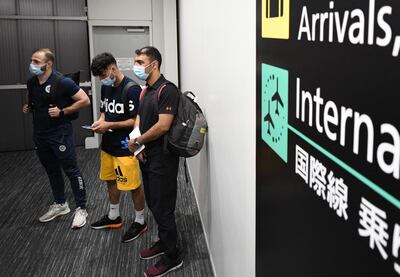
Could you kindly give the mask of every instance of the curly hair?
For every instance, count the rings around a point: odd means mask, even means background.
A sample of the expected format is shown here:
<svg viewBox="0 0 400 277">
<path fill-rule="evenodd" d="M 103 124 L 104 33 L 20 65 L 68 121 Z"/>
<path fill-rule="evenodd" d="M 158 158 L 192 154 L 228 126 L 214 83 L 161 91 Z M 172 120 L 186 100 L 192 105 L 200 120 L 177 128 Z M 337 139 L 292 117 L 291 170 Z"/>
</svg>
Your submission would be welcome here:
<svg viewBox="0 0 400 277">
<path fill-rule="evenodd" d="M 116 65 L 116 61 L 112 54 L 108 53 L 109 52 L 105 52 L 100 54 L 99 54 L 93 58 L 92 63 L 90 68 L 92 73 L 94 76 L 98 76 L 102 75 L 105 70 L 111 65 L 113 64 Z"/>
</svg>

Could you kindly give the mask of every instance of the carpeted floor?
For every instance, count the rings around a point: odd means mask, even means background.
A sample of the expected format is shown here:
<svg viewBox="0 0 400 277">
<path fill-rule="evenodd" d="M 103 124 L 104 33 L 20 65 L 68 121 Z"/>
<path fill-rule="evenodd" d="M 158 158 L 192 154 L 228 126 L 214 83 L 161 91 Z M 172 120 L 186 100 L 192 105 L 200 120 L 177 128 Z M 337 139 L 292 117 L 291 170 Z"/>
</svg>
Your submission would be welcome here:
<svg viewBox="0 0 400 277">
<path fill-rule="evenodd" d="M 40 223 L 37 218 L 47 211 L 48 206 L 53 201 L 46 174 L 33 151 L 0 153 L 0 264 L 1 276 L 47 276 L 51 277 L 66 276 L 143 276 L 144 269 L 155 261 L 142 261 L 138 255 L 141 250 L 150 246 L 157 238 L 157 230 L 154 220 L 147 209 L 145 214 L 150 230 L 137 240 L 129 243 L 121 243 L 121 237 L 133 220 L 133 207 L 130 195 L 123 193 L 121 199 L 121 215 L 125 221 L 123 228 L 114 230 L 92 230 L 88 225 L 103 216 L 108 210 L 107 190 L 105 184 L 98 180 L 99 158 L 99 150 L 87 150 L 78 146 L 77 151 L 79 164 L 87 187 L 89 216 L 87 225 L 78 231 L 70 229 L 73 213 L 58 218 L 48 223 Z M 184 172 L 184 168 L 181 164 L 178 180 L 178 196 L 176 214 L 178 229 L 180 233 L 180 242 L 185 255 L 183 268 L 169 274 L 170 277 L 204 277 L 213 276 L 210 260 L 191 184 L 186 184 Z M 75 209 L 69 182 L 66 180 L 66 196 L 71 208 Z"/>
</svg>

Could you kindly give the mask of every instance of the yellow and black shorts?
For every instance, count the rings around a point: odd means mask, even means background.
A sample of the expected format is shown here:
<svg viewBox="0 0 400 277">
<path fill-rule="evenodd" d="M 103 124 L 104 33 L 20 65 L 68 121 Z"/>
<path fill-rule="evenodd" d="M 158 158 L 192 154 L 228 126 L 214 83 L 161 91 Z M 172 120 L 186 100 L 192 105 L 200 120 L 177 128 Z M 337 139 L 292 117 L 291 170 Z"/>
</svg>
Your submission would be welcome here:
<svg viewBox="0 0 400 277">
<path fill-rule="evenodd" d="M 116 180 L 117 188 L 124 191 L 134 190 L 141 186 L 141 182 L 140 169 L 138 160 L 135 156 L 131 156 L 115 157 L 103 151 L 101 151 L 100 179 L 104 181 L 109 181 Z"/>
</svg>

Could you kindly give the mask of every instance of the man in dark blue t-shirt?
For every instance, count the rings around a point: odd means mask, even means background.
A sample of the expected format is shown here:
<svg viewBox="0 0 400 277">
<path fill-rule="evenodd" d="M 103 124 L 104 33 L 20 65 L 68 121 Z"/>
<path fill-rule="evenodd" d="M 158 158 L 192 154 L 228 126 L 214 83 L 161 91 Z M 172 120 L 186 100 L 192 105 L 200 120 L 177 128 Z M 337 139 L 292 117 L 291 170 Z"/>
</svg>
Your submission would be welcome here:
<svg viewBox="0 0 400 277">
<path fill-rule="evenodd" d="M 122 227 L 122 220 L 119 213 L 119 209 L 120 191 L 131 191 L 135 210 L 135 217 L 134 221 L 122 238 L 122 242 L 128 242 L 137 238 L 147 230 L 147 226 L 144 220 L 144 193 L 141 181 L 139 164 L 137 158 L 131 154 L 128 148 L 129 135 L 133 128 L 136 116 L 138 112 L 141 87 L 123 74 L 118 68 L 114 57 L 109 53 L 103 53 L 96 56 L 92 61 L 91 70 L 94 76 L 98 76 L 102 83 L 101 92 L 100 112 L 101 114 L 98 120 L 92 124 L 93 131 L 102 134 L 100 179 L 107 182 L 110 202 L 109 213 L 99 220 L 90 226 L 94 229 L 117 228 Z"/>
<path fill-rule="evenodd" d="M 30 71 L 34 76 L 27 81 L 28 92 L 23 109 L 24 114 L 31 110 L 33 116 L 34 134 L 33 136 L 36 147 L 37 154 L 48 175 L 54 198 L 54 202 L 46 213 L 38 219 L 41 222 L 48 222 L 61 215 L 68 214 L 70 210 L 64 194 L 64 179 L 60 168 L 62 168 L 70 181 L 75 200 L 76 206 L 75 215 L 71 227 L 75 229 L 85 225 L 87 216 L 86 207 L 86 194 L 84 181 L 77 165 L 75 146 L 73 141 L 72 126 L 68 116 L 76 112 L 80 109 L 90 104 L 90 100 L 84 91 L 77 86 L 71 79 L 60 76 L 61 74 L 53 70 L 54 54 L 49 48 L 42 48 L 34 51 L 31 58 Z M 50 91 L 53 85 L 57 87 L 57 92 Z M 61 107 L 58 103 L 70 103 Z M 56 102 L 53 93 L 57 93 L 57 100 Z M 56 86 L 54 82 L 58 82 Z"/>
</svg>

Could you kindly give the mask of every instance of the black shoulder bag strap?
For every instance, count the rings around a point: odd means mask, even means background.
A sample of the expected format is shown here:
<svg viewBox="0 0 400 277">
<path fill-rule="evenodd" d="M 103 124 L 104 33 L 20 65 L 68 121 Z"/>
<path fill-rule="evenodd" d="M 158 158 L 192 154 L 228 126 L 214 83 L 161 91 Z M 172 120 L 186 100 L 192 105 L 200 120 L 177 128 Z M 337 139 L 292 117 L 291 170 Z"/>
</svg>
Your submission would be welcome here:
<svg viewBox="0 0 400 277">
<path fill-rule="evenodd" d="M 162 83 L 157 90 L 157 92 L 155 96 L 156 98 L 157 108 L 158 110 L 158 105 L 160 98 L 161 93 L 162 93 L 168 84 L 172 85 L 176 87 L 172 82 L 168 81 L 167 81 L 163 83 Z M 170 152 L 168 148 L 168 133 L 166 133 L 165 135 L 164 133 L 163 146 L 163 150 L 165 154 L 168 154 Z"/>
<path fill-rule="evenodd" d="M 135 85 L 139 85 L 137 83 L 133 81 L 129 81 L 124 87 L 121 94 L 121 100 L 123 101 L 124 105 L 124 111 L 128 112 L 129 110 L 129 104 L 127 100 L 127 93 L 129 89 Z"/>
<path fill-rule="evenodd" d="M 29 108 L 32 108 L 32 104 L 30 94 L 33 86 L 34 78 L 36 78 L 36 76 L 34 76 L 30 78 L 27 81 L 27 93 L 28 103 L 27 103 Z"/>
<path fill-rule="evenodd" d="M 64 75 L 59 72 L 56 72 L 56 78 L 51 85 L 50 90 L 50 104 L 52 104 L 56 106 L 59 104 L 58 101 L 59 98 L 58 93 L 58 87 L 59 83 L 64 77 Z"/>
</svg>

